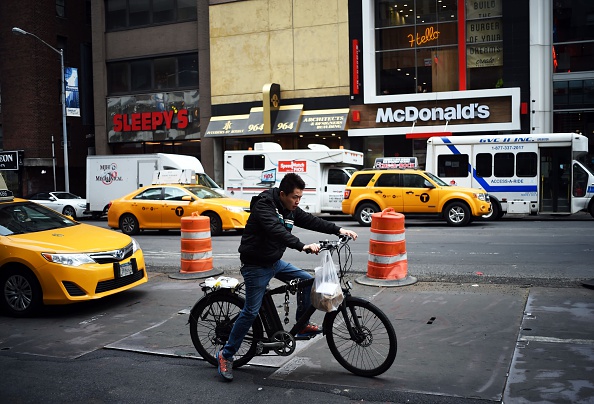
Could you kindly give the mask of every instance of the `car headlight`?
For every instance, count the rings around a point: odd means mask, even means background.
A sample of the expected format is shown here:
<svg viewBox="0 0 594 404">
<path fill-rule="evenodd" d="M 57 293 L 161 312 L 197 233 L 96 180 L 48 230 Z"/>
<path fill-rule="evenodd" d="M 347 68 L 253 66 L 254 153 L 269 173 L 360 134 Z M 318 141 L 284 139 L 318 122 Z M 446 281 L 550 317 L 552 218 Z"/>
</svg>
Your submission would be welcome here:
<svg viewBox="0 0 594 404">
<path fill-rule="evenodd" d="M 242 213 L 244 210 L 244 208 L 236 206 L 224 206 L 225 209 L 235 213 Z"/>
<path fill-rule="evenodd" d="M 137 241 L 133 238 L 132 237 L 132 241 L 133 253 L 134 253 L 139 250 L 140 250 L 140 247 Z"/>
<path fill-rule="evenodd" d="M 76 205 L 80 208 L 84 208 L 82 209 L 86 208 L 86 204 L 80 204 Z"/>
<path fill-rule="evenodd" d="M 476 198 L 482 201 L 488 201 L 489 199 L 487 195 L 488 194 L 480 193 L 476 193 L 474 194 L 475 198 Z"/>
<path fill-rule="evenodd" d="M 63 265 L 76 267 L 84 264 L 95 263 L 95 262 L 92 258 L 85 254 L 60 254 L 46 253 L 42 253 L 42 255 L 47 261 Z"/>
</svg>

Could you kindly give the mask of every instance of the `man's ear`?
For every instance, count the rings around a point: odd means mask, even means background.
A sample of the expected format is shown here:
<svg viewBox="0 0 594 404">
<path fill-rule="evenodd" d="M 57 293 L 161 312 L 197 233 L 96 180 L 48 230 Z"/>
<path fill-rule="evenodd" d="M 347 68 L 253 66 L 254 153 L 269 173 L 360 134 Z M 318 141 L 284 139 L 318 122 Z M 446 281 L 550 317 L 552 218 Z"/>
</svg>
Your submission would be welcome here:
<svg viewBox="0 0 594 404">
<path fill-rule="evenodd" d="M 286 193 L 285 195 L 284 191 L 281 190 L 279 193 L 280 196 L 285 197 L 286 197 Z"/>
</svg>

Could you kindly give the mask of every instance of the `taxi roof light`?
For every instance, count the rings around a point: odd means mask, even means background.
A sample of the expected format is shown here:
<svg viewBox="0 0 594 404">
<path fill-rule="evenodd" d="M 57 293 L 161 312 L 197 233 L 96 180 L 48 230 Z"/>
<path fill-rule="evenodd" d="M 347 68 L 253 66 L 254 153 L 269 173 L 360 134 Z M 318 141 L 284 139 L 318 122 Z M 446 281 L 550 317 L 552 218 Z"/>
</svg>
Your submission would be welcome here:
<svg viewBox="0 0 594 404">
<path fill-rule="evenodd" d="M 12 201 L 14 200 L 14 196 L 13 192 L 7 189 L 0 189 L 0 201 Z"/>
<path fill-rule="evenodd" d="M 374 164 L 373 169 L 419 169 L 418 161 L 416 157 L 382 157 L 380 158 L 376 158 Z"/>
</svg>

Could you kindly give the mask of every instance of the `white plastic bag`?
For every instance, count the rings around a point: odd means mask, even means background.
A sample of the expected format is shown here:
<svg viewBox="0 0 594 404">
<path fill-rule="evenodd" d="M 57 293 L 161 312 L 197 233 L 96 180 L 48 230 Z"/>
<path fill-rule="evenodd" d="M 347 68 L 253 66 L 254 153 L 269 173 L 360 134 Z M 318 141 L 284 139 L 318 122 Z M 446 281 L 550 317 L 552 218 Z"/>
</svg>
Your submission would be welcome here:
<svg viewBox="0 0 594 404">
<path fill-rule="evenodd" d="M 341 303 L 344 298 L 335 266 L 330 253 L 328 250 L 323 250 L 321 254 L 322 256 L 322 266 L 315 268 L 315 278 L 311 292 L 311 304 L 317 309 L 326 312 L 335 311 Z"/>
</svg>

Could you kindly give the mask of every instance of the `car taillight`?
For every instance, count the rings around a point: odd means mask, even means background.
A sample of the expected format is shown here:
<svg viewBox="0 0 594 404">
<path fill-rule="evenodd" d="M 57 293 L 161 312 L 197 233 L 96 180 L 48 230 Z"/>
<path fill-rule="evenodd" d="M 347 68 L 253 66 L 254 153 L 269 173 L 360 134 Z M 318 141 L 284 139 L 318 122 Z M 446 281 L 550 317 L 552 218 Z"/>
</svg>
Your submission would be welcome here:
<svg viewBox="0 0 594 404">
<path fill-rule="evenodd" d="M 107 210 L 110 210 L 108 209 L 112 206 L 112 202 L 110 201 L 107 206 Z"/>
<path fill-rule="evenodd" d="M 345 189 L 344 194 L 344 199 L 348 199 L 350 196 L 351 190 L 349 189 Z"/>
</svg>

